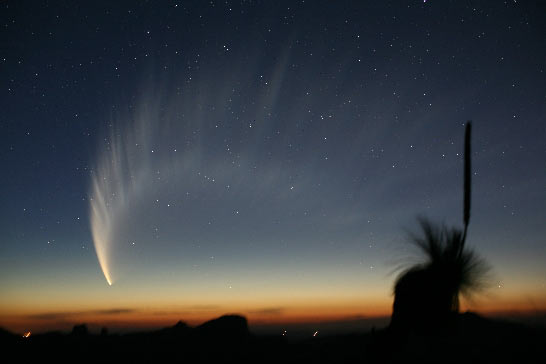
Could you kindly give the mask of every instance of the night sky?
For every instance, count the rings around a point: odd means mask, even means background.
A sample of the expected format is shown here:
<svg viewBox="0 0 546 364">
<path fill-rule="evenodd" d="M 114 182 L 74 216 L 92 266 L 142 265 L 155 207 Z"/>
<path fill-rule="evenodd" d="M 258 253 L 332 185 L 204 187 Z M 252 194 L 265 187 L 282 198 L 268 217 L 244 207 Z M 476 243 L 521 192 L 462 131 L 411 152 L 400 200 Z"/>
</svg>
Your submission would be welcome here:
<svg viewBox="0 0 546 364">
<path fill-rule="evenodd" d="M 464 122 L 473 120 L 473 201 L 468 243 L 493 267 L 488 290 L 462 307 L 484 313 L 512 311 L 533 312 L 546 309 L 546 6 L 540 1 L 428 1 L 158 1 L 2 1 L 0 13 L 0 195 L 0 326 L 15 330 L 65 328 L 79 321 L 114 327 L 159 326 L 183 319 L 193 324 L 232 311 L 248 316 L 250 324 L 339 320 L 391 314 L 393 270 L 413 254 L 405 239 L 407 230 L 417 231 L 417 215 L 461 228 Z"/>
</svg>

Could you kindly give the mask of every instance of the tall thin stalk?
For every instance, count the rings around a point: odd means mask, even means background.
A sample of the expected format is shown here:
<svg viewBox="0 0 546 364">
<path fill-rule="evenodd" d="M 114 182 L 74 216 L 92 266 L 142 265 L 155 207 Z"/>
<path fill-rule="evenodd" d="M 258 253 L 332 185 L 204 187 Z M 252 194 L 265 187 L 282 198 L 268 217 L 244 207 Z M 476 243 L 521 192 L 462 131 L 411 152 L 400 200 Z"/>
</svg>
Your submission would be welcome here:
<svg viewBox="0 0 546 364">
<path fill-rule="evenodd" d="M 465 129 L 464 159 L 464 203 L 463 214 L 464 230 L 463 235 L 460 246 L 459 255 L 462 254 L 463 249 L 466 238 L 469 221 L 470 217 L 471 199 L 471 125 L 472 127 L 471 121 L 467 121 Z"/>
</svg>

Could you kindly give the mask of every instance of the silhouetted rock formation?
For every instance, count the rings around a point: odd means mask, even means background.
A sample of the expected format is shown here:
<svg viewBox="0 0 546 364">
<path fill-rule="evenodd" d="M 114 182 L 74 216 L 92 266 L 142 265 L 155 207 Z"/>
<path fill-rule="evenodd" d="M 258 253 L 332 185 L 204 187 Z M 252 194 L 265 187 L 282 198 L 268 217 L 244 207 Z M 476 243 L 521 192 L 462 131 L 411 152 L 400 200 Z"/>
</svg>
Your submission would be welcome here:
<svg viewBox="0 0 546 364">
<path fill-rule="evenodd" d="M 474 313 L 467 312 L 462 314 L 453 314 L 450 319 L 450 330 L 411 331 L 406 335 L 401 336 L 395 331 L 388 329 L 374 335 L 368 348 L 368 362 L 375 363 L 540 363 L 546 356 L 546 349 L 541 342 L 546 339 L 546 332 L 544 328 L 532 328 L 524 325 L 495 320 L 487 319 Z"/>
<path fill-rule="evenodd" d="M 177 337 L 184 336 L 188 335 L 191 331 L 192 330 L 186 323 L 182 321 L 178 321 L 174 326 L 165 328 L 158 331 L 159 334 L 164 335 L 176 336 Z"/>
<path fill-rule="evenodd" d="M 197 328 L 190 328 L 182 322 L 161 330 L 128 334 L 112 334 L 105 336 L 90 334 L 76 337 L 72 334 L 52 333 L 32 335 L 26 338 L 0 330 L 0 337 L 14 338 L 13 342 L 2 340 L 0 344 L 3 349 L 3 362 L 8 362 L 103 363 L 248 363 L 439 363 L 538 363 L 546 357 L 546 349 L 543 344 L 546 338 L 545 329 L 533 329 L 521 325 L 485 319 L 474 314 L 455 315 L 453 329 L 441 336 L 434 330 L 427 333 L 411 333 L 402 345 L 393 346 L 391 331 L 378 329 L 372 334 L 362 334 L 310 337 L 294 340 L 287 340 L 279 334 L 275 336 L 257 336 L 249 334 L 246 319 L 239 316 L 227 316 L 205 323 Z"/>
<path fill-rule="evenodd" d="M 173 326 L 174 329 L 179 330 L 187 330 L 189 328 L 187 324 L 184 322 L 180 320 Z"/>
<path fill-rule="evenodd" d="M 86 324 L 80 324 L 74 326 L 71 334 L 74 336 L 82 337 L 83 336 L 87 336 L 89 333 Z"/>
<path fill-rule="evenodd" d="M 12 343 L 16 341 L 21 337 L 19 336 L 14 334 L 9 331 L 2 328 L 0 328 L 0 343 Z"/>
<path fill-rule="evenodd" d="M 248 324 L 245 317 L 237 315 L 225 315 L 213 320 L 208 321 L 197 327 L 196 330 L 199 335 L 203 335 L 214 338 L 223 337 L 229 340 L 232 340 L 238 338 L 247 338 L 249 335 Z"/>
</svg>

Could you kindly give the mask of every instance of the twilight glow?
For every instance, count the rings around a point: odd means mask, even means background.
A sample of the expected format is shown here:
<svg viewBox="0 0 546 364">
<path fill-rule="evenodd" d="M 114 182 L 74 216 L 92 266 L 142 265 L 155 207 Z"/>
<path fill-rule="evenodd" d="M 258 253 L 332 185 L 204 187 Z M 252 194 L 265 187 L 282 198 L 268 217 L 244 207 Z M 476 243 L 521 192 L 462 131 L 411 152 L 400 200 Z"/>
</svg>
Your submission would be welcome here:
<svg viewBox="0 0 546 364">
<path fill-rule="evenodd" d="M 0 217 L 0 327 L 21 332 L 70 327 L 81 322 L 111 327 L 156 327 L 182 320 L 195 324 L 229 312 L 246 315 L 251 325 L 367 319 L 391 314 L 393 269 L 413 255 L 405 242 L 406 230 L 416 231 L 418 214 L 451 226 L 461 226 L 464 122 L 473 120 L 472 218 L 466 243 L 493 267 L 490 288 L 462 306 L 480 313 L 516 311 L 528 314 L 546 311 L 545 187 L 544 106 L 545 13 L 533 2 L 477 2 L 471 6 L 454 2 L 334 2 L 139 2 L 119 0 L 89 6 L 68 2 L 29 9 L 27 2 L 1 2 L 0 97 L 0 161 L 2 165 Z"/>
</svg>

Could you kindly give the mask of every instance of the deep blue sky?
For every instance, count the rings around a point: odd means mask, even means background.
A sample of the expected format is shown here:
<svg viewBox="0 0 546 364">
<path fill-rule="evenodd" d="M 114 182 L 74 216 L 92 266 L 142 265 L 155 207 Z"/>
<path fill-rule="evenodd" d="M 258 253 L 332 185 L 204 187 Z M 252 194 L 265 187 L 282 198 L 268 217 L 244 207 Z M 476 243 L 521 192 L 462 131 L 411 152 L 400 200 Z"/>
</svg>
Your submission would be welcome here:
<svg viewBox="0 0 546 364">
<path fill-rule="evenodd" d="M 38 286 L 45 303 L 53 293 L 78 306 L 86 302 L 85 290 L 105 283 L 93 245 L 89 215 L 92 178 L 102 178 L 100 167 L 116 159 L 122 185 L 107 185 L 125 198 L 116 221 L 115 252 L 112 262 L 130 297 L 135 291 L 153 294 L 158 282 L 179 286 L 181 305 L 189 297 L 198 303 L 201 286 L 213 295 L 202 302 L 232 302 L 225 288 L 240 287 L 239 299 L 275 294 L 281 300 L 270 304 L 290 310 L 287 297 L 322 297 L 337 289 L 340 301 L 366 302 L 360 292 L 372 292 L 377 301 L 388 302 L 393 276 L 388 274 L 400 258 L 407 255 L 403 229 L 416 227 L 415 217 L 423 214 L 437 221 L 460 226 L 462 218 L 462 146 L 465 120 L 473 120 L 473 206 L 469 242 L 494 268 L 493 286 L 508 292 L 494 294 L 507 308 L 519 299 L 536 306 L 546 295 L 546 212 L 546 8 L 542 2 L 489 1 L 273 2 L 129 2 L 3 1 L 0 13 L 0 162 L 2 166 L 0 220 L 0 291 L 7 302 L 1 307 L 3 318 L 19 301 L 29 312 L 51 310 L 56 305 L 33 307 Z M 119 302 L 105 296 L 100 307 L 113 307 Z M 128 183 L 131 174 L 141 174 L 139 181 Z"/>
</svg>

